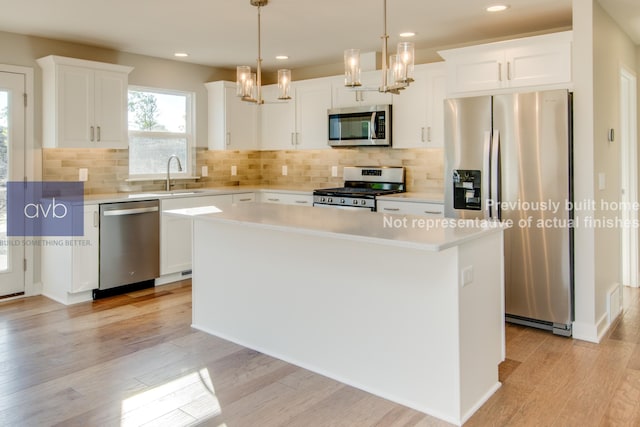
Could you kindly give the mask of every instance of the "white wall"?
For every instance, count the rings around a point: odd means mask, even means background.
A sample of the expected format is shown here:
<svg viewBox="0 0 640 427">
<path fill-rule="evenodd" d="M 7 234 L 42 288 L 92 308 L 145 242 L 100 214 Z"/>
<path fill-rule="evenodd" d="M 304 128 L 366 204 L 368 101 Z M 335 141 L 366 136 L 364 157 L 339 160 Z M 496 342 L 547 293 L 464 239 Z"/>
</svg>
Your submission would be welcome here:
<svg viewBox="0 0 640 427">
<path fill-rule="evenodd" d="M 620 201 L 621 188 L 620 171 L 620 144 L 607 142 L 607 129 L 619 129 L 620 119 L 619 75 L 621 65 L 632 71 L 637 70 L 636 48 L 632 42 L 595 0 L 573 0 L 574 57 L 574 160 L 575 166 L 574 177 L 575 201 L 595 200 L 595 210 L 577 213 L 582 217 L 589 216 L 604 220 L 615 220 L 620 212 L 606 208 L 612 203 Z M 608 290 L 621 281 L 620 228 L 613 226 L 579 227 L 575 233 L 576 315 L 574 330 L 574 337 L 591 341 L 598 341 L 608 328 L 606 300 Z M 605 189 L 599 189 L 599 174 L 605 174 Z"/>
</svg>

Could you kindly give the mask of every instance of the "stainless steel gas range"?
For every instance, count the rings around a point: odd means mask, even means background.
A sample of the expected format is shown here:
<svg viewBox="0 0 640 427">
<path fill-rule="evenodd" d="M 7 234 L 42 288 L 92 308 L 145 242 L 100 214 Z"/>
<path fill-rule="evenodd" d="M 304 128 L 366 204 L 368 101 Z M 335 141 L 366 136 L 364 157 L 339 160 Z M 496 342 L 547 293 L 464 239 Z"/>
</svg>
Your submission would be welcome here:
<svg viewBox="0 0 640 427">
<path fill-rule="evenodd" d="M 343 173 L 345 182 L 344 187 L 336 188 L 318 189 L 313 192 L 314 201 L 313 206 L 320 207 L 329 207 L 347 209 L 367 209 L 371 211 L 377 211 L 377 196 L 405 192 L 405 167 L 385 167 L 373 166 L 371 167 L 345 167 Z"/>
</svg>

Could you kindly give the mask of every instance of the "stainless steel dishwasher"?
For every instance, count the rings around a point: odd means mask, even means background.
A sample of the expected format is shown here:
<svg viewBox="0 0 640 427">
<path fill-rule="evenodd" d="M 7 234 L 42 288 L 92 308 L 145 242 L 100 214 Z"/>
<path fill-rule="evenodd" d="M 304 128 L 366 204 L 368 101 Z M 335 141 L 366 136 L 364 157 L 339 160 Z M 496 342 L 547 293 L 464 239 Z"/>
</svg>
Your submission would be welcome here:
<svg viewBox="0 0 640 427">
<path fill-rule="evenodd" d="M 159 226 L 159 200 L 154 200 L 136 201 L 100 204 L 99 287 L 93 294 L 94 299 L 127 290 L 134 286 L 139 288 L 153 286 L 155 277 L 159 277 Z M 129 287 L 117 289 L 125 286 Z"/>
</svg>

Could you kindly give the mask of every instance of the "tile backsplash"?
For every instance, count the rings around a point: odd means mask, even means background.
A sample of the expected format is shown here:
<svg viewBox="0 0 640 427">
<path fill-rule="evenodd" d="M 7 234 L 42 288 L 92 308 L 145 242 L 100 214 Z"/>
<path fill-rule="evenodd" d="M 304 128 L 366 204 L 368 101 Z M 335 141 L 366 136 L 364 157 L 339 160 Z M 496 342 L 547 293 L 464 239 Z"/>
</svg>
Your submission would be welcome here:
<svg viewBox="0 0 640 427">
<path fill-rule="evenodd" d="M 407 187 L 409 191 L 443 193 L 444 160 L 442 148 L 420 149 L 394 149 L 379 147 L 357 147 L 323 150 L 259 151 L 255 150 L 237 151 L 214 151 L 203 148 L 196 149 L 196 175 L 201 175 L 202 166 L 208 167 L 208 177 L 177 181 L 175 188 L 182 189 L 232 185 L 284 185 L 316 187 L 337 186 L 343 184 L 342 171 L 343 166 L 405 166 L 407 174 Z M 85 194 L 95 194 L 128 191 L 156 191 L 164 189 L 165 180 L 143 181 L 128 181 L 128 149 L 74 149 L 44 148 L 43 153 L 43 179 L 49 181 L 78 181 L 78 168 L 88 168 L 88 180 L 85 184 Z M 332 177 L 332 167 L 337 167 L 338 177 Z M 231 175 L 232 165 L 236 170 L 236 175 Z M 287 170 L 287 176 L 282 173 L 283 165 Z"/>
</svg>

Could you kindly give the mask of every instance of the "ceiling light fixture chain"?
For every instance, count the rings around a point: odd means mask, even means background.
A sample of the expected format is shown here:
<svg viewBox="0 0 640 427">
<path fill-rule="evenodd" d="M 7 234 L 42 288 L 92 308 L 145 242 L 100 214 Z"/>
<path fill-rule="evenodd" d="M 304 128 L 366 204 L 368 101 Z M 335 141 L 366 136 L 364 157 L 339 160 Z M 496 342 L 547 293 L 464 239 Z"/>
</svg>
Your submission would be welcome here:
<svg viewBox="0 0 640 427">
<path fill-rule="evenodd" d="M 251 66 L 237 66 L 237 78 L 236 82 L 237 88 L 237 94 L 243 101 L 252 102 L 260 105 L 264 103 L 262 96 L 262 62 L 263 60 L 261 52 L 261 7 L 268 5 L 268 0 L 249 0 L 252 6 L 257 7 L 258 31 L 258 52 L 256 73 L 251 73 Z M 286 100 L 291 99 L 290 94 L 291 71 L 287 69 L 279 69 L 278 76 L 279 100 Z"/>
<path fill-rule="evenodd" d="M 388 42 L 389 36 L 387 30 L 387 1 L 383 0 L 383 35 L 381 36 L 382 42 L 382 84 L 377 90 L 383 93 L 399 94 L 401 90 L 405 89 L 410 83 L 414 81 L 413 76 L 415 51 L 413 43 L 409 42 L 400 42 L 397 46 L 397 53 L 388 57 Z M 345 86 L 355 88 L 361 86 L 360 77 L 361 72 L 360 67 L 360 51 L 357 49 L 349 49 L 344 51 L 345 75 Z M 393 84 L 388 84 L 390 80 Z"/>
</svg>

